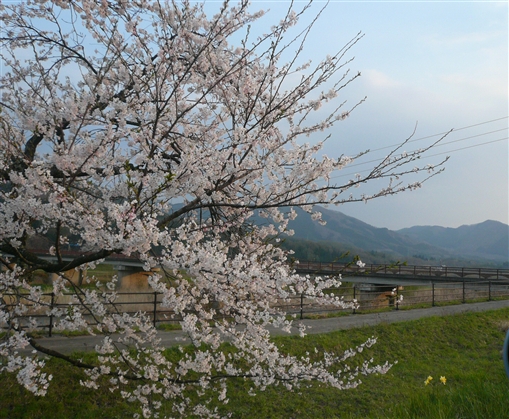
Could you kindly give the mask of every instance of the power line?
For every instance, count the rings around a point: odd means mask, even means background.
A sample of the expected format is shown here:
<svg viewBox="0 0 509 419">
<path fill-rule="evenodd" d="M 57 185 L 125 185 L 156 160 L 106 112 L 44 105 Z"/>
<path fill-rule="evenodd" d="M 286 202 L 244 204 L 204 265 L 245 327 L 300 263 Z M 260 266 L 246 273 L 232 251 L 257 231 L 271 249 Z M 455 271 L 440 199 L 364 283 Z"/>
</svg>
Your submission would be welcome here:
<svg viewBox="0 0 509 419">
<path fill-rule="evenodd" d="M 468 140 L 474 138 L 480 137 L 502 131 L 507 131 L 507 127 L 502 129 L 496 130 L 483 133 L 459 139 L 441 143 L 434 145 L 433 148 L 434 148 L 451 144 L 459 142 Z M 347 167 L 354 167 L 371 163 L 380 161 L 380 159 L 375 159 L 371 160 L 350 165 Z M 390 148 L 388 147 L 384 147 L 373 151 L 375 151 L 380 150 L 386 148 Z M 414 150 L 413 152 L 407 153 L 410 154 L 419 150 Z M 425 138 L 429 138 L 433 136 L 428 136 L 430 137 L 422 137 Z M 441 134 L 436 134 L 439 135 Z"/>
<path fill-rule="evenodd" d="M 509 140 L 509 136 L 495 140 L 489 141 L 483 143 L 477 144 L 443 152 L 425 156 L 421 160 L 446 154 L 449 154 L 467 149 L 486 145 L 502 141 Z M 366 170 L 362 170 L 358 172 L 353 172 L 329 177 L 332 179 L 349 176 L 354 176 L 359 173 L 368 172 L 371 170 L 366 168 Z M 378 159 L 373 161 L 379 161 Z M 351 165 L 347 167 L 352 167 Z M 365 162 L 368 163 L 370 162 Z"/>
<path fill-rule="evenodd" d="M 452 150 L 446 152 L 438 153 L 424 157 L 426 158 L 433 157 L 446 154 L 450 154 L 450 153 L 459 151 L 472 148 L 490 144 L 502 141 L 509 139 L 509 137 L 506 137 L 486 142 L 469 146 L 464 147 Z"/>
<path fill-rule="evenodd" d="M 503 117 L 487 121 L 482 122 L 467 126 L 451 130 L 453 131 L 451 132 L 455 132 L 471 128 L 490 123 L 499 121 L 504 119 L 508 119 L 509 117 L 509 116 L 505 116 L 507 117 Z M 447 132 L 443 132 L 407 141 L 407 143 L 409 143 L 431 138 L 449 133 L 449 131 L 445 131 Z M 368 152 L 373 152 L 396 147 L 402 144 L 398 143 L 396 144 L 386 146 L 376 149 L 371 150 Z"/>
</svg>

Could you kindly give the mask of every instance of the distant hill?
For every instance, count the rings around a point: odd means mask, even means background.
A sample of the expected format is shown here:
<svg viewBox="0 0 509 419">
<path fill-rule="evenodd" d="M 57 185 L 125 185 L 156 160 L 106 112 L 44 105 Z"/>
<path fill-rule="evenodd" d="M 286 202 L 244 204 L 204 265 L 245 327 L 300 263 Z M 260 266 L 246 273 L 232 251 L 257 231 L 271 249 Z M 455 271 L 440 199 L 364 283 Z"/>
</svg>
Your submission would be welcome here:
<svg viewBox="0 0 509 419">
<path fill-rule="evenodd" d="M 340 259 L 342 253 L 349 251 L 351 256 L 358 255 L 368 263 L 389 263 L 397 261 L 405 261 L 411 264 L 446 264 L 450 266 L 486 266 L 509 267 L 509 225 L 489 220 L 479 224 L 450 228 L 434 226 L 419 226 L 393 231 L 386 228 L 377 228 L 341 212 L 320 207 L 315 208 L 322 213 L 322 218 L 326 223 L 325 227 L 312 220 L 310 215 L 299 208 L 294 208 L 298 215 L 295 220 L 290 221 L 289 228 L 295 230 L 295 235 L 285 240 L 284 247 L 296 251 L 295 257 L 302 260 L 306 259 L 327 262 Z M 252 220 L 256 224 L 265 224 L 268 220 L 255 215 Z M 347 257 L 340 260 L 346 261 Z"/>
<path fill-rule="evenodd" d="M 340 243 L 344 246 L 348 246 L 368 251 L 385 252 L 392 253 L 396 256 L 410 256 L 423 253 L 433 256 L 438 256 L 444 252 L 436 249 L 431 245 L 427 244 L 385 228 L 374 227 L 355 218 L 346 215 L 338 211 L 334 211 L 323 208 L 317 208 L 322 214 L 322 218 L 327 224 L 323 226 L 312 220 L 310 215 L 301 209 L 297 209 L 298 217 L 289 223 L 289 227 L 295 231 L 294 238 L 315 241 L 324 241 Z"/>
<path fill-rule="evenodd" d="M 498 260 L 509 261 L 509 226 L 497 221 L 488 220 L 482 223 L 471 225 L 464 225 L 457 228 L 448 228 L 436 226 L 417 226 L 398 230 L 397 233 L 409 238 L 421 241 L 428 244 L 445 249 L 458 255 L 482 257 L 491 260 Z"/>
<path fill-rule="evenodd" d="M 284 247 L 299 249 L 300 258 L 307 253 L 318 259 L 329 257 L 336 252 L 339 258 L 341 251 L 350 249 L 352 253 L 370 256 L 377 261 L 372 263 L 381 263 L 377 260 L 405 261 L 412 263 L 479 265 L 493 264 L 499 266 L 504 264 L 509 265 L 509 226 L 495 221 L 487 221 L 476 225 L 451 228 L 422 226 L 393 231 L 383 228 L 377 228 L 340 212 L 318 207 L 323 219 L 327 224 L 323 226 L 312 220 L 310 215 L 297 207 L 298 217 L 289 223 L 289 227 L 296 232 Z"/>
</svg>

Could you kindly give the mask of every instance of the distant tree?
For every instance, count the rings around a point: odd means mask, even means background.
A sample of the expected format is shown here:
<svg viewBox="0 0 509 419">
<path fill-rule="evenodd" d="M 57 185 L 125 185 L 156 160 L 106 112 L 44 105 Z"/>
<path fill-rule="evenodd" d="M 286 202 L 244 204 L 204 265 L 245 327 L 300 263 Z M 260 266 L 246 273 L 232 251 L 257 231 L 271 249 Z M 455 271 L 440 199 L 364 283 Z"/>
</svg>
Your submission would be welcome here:
<svg viewBox="0 0 509 419">
<path fill-rule="evenodd" d="M 286 239 L 281 243 L 281 247 L 286 250 L 292 252 L 292 258 L 303 261 L 309 261 L 347 263 L 352 262 L 355 255 L 368 255 L 368 253 L 356 248 L 352 248 L 338 242 L 320 241 L 313 241 L 301 239 L 297 239 L 292 237 Z M 365 256 L 361 259 L 364 260 Z"/>
<path fill-rule="evenodd" d="M 336 185 L 330 176 L 356 158 L 318 156 L 324 141 L 309 145 L 300 139 L 329 129 L 348 116 L 357 104 L 347 109 L 341 102 L 326 116 L 318 112 L 322 104 L 334 101 L 340 91 L 361 74 L 349 74 L 347 54 L 360 38 L 360 34 L 316 65 L 303 60 L 305 40 L 314 22 L 293 36 L 294 27 L 308 6 L 296 13 L 290 8 L 280 22 L 263 35 L 253 37 L 249 26 L 263 16 L 262 12 L 251 13 L 245 0 L 234 6 L 225 2 L 213 16 L 193 1 L 43 0 L 0 4 L 1 15 L 0 206 L 1 295 L 0 322 L 8 328 L 0 348 L 2 370 L 16 373 L 20 383 L 35 394 L 44 395 L 51 378 L 44 373 L 44 361 L 32 356 L 20 356 L 18 349 L 28 346 L 65 360 L 88 371 L 86 386 L 97 388 L 100 377 L 109 376 L 109 387 L 127 399 L 139 402 L 144 416 L 149 417 L 164 399 L 172 400 L 176 415 L 212 416 L 204 398 L 196 405 L 185 391 L 211 389 L 219 400 L 227 401 L 225 379 L 244 376 L 256 389 L 278 384 L 291 388 L 303 381 L 318 380 L 341 389 L 358 385 L 360 375 L 386 371 L 389 366 L 364 365 L 345 373 L 344 361 L 356 351 L 308 357 L 289 356 L 269 340 L 268 325 L 288 330 L 296 326 L 271 304 L 302 292 L 325 303 L 344 304 L 323 292 L 327 287 L 339 284 L 337 279 L 299 277 L 290 270 L 285 252 L 267 240 L 284 232 L 295 212 L 279 210 L 300 206 L 313 213 L 313 205 L 367 200 L 419 187 L 421 182 L 401 183 L 400 176 L 432 168 L 406 167 L 424 151 L 400 155 L 397 149 L 365 175 Z M 156 331 L 145 313 L 129 315 L 116 312 L 115 281 L 95 289 L 79 287 L 64 274 L 73 269 L 84 272 L 115 253 L 138 258 L 147 268 L 164 268 L 149 278 L 150 287 L 163 294 L 163 304 L 182 317 L 181 326 L 196 349 L 174 364 L 165 357 Z M 88 364 L 45 347 L 33 332 L 41 326 L 36 319 L 26 322 L 21 317 L 49 306 L 39 287 L 29 282 L 30 274 L 37 270 L 55 274 L 53 293 L 73 292 L 73 309 L 46 309 L 60 329 L 97 331 L 105 336 L 95 363 Z M 346 196 L 348 190 L 373 179 L 387 179 L 387 185 L 373 195 Z M 49 236 L 52 260 L 40 257 L 30 246 L 31 237 Z M 249 219 L 255 209 L 277 225 L 249 226 Z M 79 245 L 80 253 L 70 260 L 64 259 L 63 247 Z M 227 340 L 236 349 L 224 354 L 221 344 Z M 83 284 L 95 281 L 85 276 Z"/>
</svg>

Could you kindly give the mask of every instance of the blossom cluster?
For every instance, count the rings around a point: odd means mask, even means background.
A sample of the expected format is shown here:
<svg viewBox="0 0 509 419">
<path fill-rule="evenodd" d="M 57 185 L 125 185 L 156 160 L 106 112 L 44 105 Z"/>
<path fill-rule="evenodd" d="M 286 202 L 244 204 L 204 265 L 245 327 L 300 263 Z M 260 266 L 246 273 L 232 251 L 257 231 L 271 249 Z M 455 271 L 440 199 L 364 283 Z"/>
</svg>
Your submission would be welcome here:
<svg viewBox="0 0 509 419">
<path fill-rule="evenodd" d="M 302 206 L 319 223 L 322 217 L 313 205 L 367 200 L 417 187 L 398 183 L 397 178 L 415 170 L 404 168 L 421 154 L 390 155 L 369 174 L 338 185 L 331 182 L 333 172 L 340 170 L 356 158 L 320 156 L 324 141 L 304 142 L 306 137 L 319 135 L 347 117 L 357 105 L 334 104 L 341 90 L 360 75 L 344 72 L 350 50 L 362 38 L 359 34 L 321 62 L 313 64 L 302 58 L 304 42 L 314 23 L 292 32 L 303 12 L 291 11 L 264 35 L 253 37 L 249 28 L 264 12 L 250 12 L 247 0 L 233 6 L 228 1 L 213 15 L 196 2 L 43 0 L 0 5 L 0 57 L 2 62 L 0 114 L 0 320 L 8 332 L 0 345 L 0 355 L 9 361 L 0 369 L 17 373 L 19 382 L 35 394 L 44 394 L 51 378 L 43 373 L 44 363 L 35 357 L 21 357 L 19 350 L 29 345 L 51 356 L 59 356 L 87 371 L 88 377 L 82 384 L 97 389 L 101 377 L 109 377 L 110 389 L 130 401 L 138 401 L 143 415 L 149 417 L 165 398 L 173 401 L 176 415 L 187 415 L 191 404 L 197 416 L 211 417 L 215 414 L 202 403 L 194 405 L 186 390 L 212 391 L 220 401 L 227 402 L 225 380 L 233 376 L 249 379 L 254 389 L 279 384 L 292 388 L 307 380 L 318 380 L 341 389 L 357 386 L 361 375 L 385 373 L 391 364 L 374 365 L 370 360 L 350 369 L 346 361 L 374 343 L 370 341 L 343 354 L 297 357 L 285 353 L 269 339 L 269 328 L 306 330 L 292 322 L 274 303 L 303 293 L 319 302 L 345 307 L 348 303 L 328 294 L 326 289 L 339 284 L 339 278 L 319 278 L 296 275 L 277 242 L 292 233 L 287 224 L 297 215 L 292 207 Z M 169 362 L 152 323 L 143 312 L 127 314 L 117 307 L 118 277 L 103 285 L 86 272 L 112 254 L 141 261 L 147 271 L 154 271 L 147 283 L 162 296 L 163 304 L 175 313 L 194 351 L 184 351 L 179 362 Z M 104 334 L 96 364 L 90 365 L 45 349 L 32 332 L 40 328 L 41 315 L 54 322 L 56 328 Z M 71 293 L 68 308 L 54 307 L 32 279 L 37 271 L 52 276 L 52 299 Z M 345 197 L 346 190 L 374 179 L 388 179 L 388 185 L 375 194 Z M 80 272 L 82 280 L 75 282 L 68 272 Z M 261 217 L 267 223 L 255 226 L 253 217 Z M 325 103 L 333 104 L 331 113 L 322 112 Z M 233 345 L 234 351 L 223 351 L 223 342 Z M 290 50 L 296 51 L 293 59 L 283 61 Z"/>
</svg>

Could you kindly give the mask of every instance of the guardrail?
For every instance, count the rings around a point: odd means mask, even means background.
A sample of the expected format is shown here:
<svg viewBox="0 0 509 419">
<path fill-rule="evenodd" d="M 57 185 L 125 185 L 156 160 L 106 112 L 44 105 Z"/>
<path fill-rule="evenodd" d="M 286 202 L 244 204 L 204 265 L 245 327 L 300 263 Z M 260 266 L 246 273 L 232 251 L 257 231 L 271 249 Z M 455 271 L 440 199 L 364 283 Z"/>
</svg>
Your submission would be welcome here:
<svg viewBox="0 0 509 419">
<path fill-rule="evenodd" d="M 509 281 L 493 281 L 454 281 L 450 282 L 438 281 L 432 281 L 429 285 L 421 286 L 398 286 L 367 284 L 347 284 L 340 287 L 327 290 L 327 292 L 341 298 L 346 302 L 356 301 L 360 306 L 353 308 L 341 309 L 336 306 L 319 305 L 311 298 L 304 294 L 294 296 L 284 300 L 279 300 L 274 304 L 273 308 L 282 310 L 301 319 L 305 317 L 331 314 L 351 314 L 369 312 L 375 310 L 393 310 L 419 308 L 458 303 L 466 303 L 504 299 L 509 299 Z M 149 317 L 155 326 L 164 323 L 177 323 L 182 320 L 181 316 L 177 315 L 170 309 L 162 305 L 162 294 L 155 292 L 118 292 L 115 304 L 115 311 L 132 314 L 142 311 Z M 29 312 L 22 318 L 28 323 L 30 318 L 35 319 L 39 324 L 41 328 L 47 328 L 49 337 L 55 331 L 55 316 L 51 314 L 54 309 L 64 309 L 72 313 L 73 307 L 79 305 L 72 302 L 72 294 L 66 294 L 57 297 L 52 293 L 42 294 L 45 299 L 44 306 L 38 310 L 31 309 L 28 301 Z M 14 308 L 15 304 L 6 303 L 6 309 Z M 4 294 L 4 301 L 9 301 L 9 296 Z M 0 326 L 6 328 L 5 324 Z"/>
</svg>

